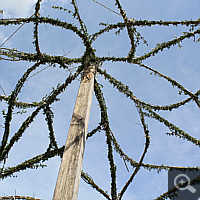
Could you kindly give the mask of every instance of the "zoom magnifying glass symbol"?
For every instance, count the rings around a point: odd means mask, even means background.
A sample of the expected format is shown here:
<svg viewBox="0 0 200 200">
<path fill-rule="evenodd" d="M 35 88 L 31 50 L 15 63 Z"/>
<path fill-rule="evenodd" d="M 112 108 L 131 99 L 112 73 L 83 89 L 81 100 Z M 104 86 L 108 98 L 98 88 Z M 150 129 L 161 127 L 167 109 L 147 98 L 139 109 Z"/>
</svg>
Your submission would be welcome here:
<svg viewBox="0 0 200 200">
<path fill-rule="evenodd" d="M 192 193 L 195 193 L 196 191 L 196 189 L 192 186 L 190 184 L 190 178 L 185 174 L 180 174 L 176 176 L 174 180 L 174 185 L 177 189 L 182 191 L 187 190 L 188 190 Z M 182 184 L 180 185 L 182 185 L 186 182 L 187 182 L 187 185 L 184 187 L 179 187 L 178 185 Z M 186 178 L 186 181 L 183 181 L 185 180 Z"/>
</svg>

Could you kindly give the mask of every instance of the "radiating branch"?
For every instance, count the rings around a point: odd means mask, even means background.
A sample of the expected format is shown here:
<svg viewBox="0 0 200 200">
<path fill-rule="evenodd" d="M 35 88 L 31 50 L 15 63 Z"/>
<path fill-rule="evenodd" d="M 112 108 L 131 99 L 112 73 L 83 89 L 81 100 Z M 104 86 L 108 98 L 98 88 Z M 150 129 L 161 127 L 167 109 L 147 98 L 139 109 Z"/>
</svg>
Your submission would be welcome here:
<svg viewBox="0 0 200 200">
<path fill-rule="evenodd" d="M 190 96 L 196 103 L 199 108 L 200 108 L 200 102 L 198 98 L 198 96 L 197 96 L 188 90 L 179 83 L 173 79 L 165 75 L 150 67 L 141 63 L 139 63 L 140 66 L 145 68 L 151 71 L 161 77 L 165 79 L 171 83 L 173 87 L 175 86 L 184 92 L 185 94 Z"/>
<path fill-rule="evenodd" d="M 81 173 L 81 177 L 87 184 L 91 185 L 91 187 L 95 189 L 103 195 L 106 199 L 111 200 L 108 194 L 97 185 L 93 180 L 91 176 L 86 173 L 82 171 Z"/>
<path fill-rule="evenodd" d="M 133 27 L 129 26 L 126 26 L 127 30 L 131 45 L 131 49 L 128 56 L 128 59 L 131 60 L 133 59 L 135 54 L 137 45 L 135 40 L 134 36 L 136 33 L 136 28 L 132 26 Z M 115 0 L 116 3 L 114 4 L 117 5 L 118 8 L 122 17 L 123 17 L 124 22 L 126 23 L 128 22 L 128 18 L 126 14 L 126 11 L 124 10 L 123 9 L 119 1 L 120 0 Z"/>
<path fill-rule="evenodd" d="M 86 34 L 87 32 L 87 28 L 80 16 L 80 15 L 77 2 L 76 0 L 72 0 L 71 3 L 74 7 L 74 10 L 73 17 L 77 19 L 79 22 L 81 29 L 82 32 Z"/>
<path fill-rule="evenodd" d="M 39 24 L 38 20 L 40 7 L 40 2 L 41 4 L 42 0 L 37 0 L 35 7 L 35 15 L 34 13 L 35 17 L 35 21 L 34 23 L 35 25 L 33 29 L 34 30 L 33 33 L 33 37 L 35 40 L 34 39 L 33 43 L 36 49 L 37 54 L 39 57 L 41 53 L 40 50 L 39 45 L 38 32 L 38 28 Z"/>
<path fill-rule="evenodd" d="M 54 115 L 49 106 L 45 106 L 44 110 L 43 108 L 44 112 L 44 113 L 46 116 L 45 120 L 46 120 L 48 127 L 49 131 L 49 135 L 50 141 L 49 146 L 48 150 L 49 149 L 53 148 L 58 149 L 57 143 L 54 135 L 53 125 L 53 121 Z"/>
<path fill-rule="evenodd" d="M 0 173 L 0 179 L 3 179 L 9 176 L 12 176 L 14 173 L 19 172 L 26 169 L 30 168 L 33 169 L 38 167 L 37 163 L 43 162 L 57 155 L 61 157 L 64 150 L 64 146 L 63 146 L 58 149 L 50 150 L 49 151 L 25 161 L 18 165 L 14 167 L 11 167 L 7 168 Z"/>
<path fill-rule="evenodd" d="M 98 37 L 104 33 L 109 32 L 116 29 L 122 29 L 128 27 L 126 26 L 135 27 L 149 27 L 157 25 L 162 26 L 171 26 L 169 25 L 176 26 L 180 25 L 189 26 L 193 26 L 195 27 L 199 25 L 200 23 L 200 17 L 198 20 L 194 20 L 176 21 L 168 21 L 158 20 L 160 21 L 152 20 L 154 21 L 148 20 L 139 20 L 135 19 L 133 20 L 129 20 L 126 22 L 119 22 L 115 24 L 109 24 L 101 23 L 99 24 L 104 26 L 106 27 L 101 29 L 97 32 L 92 34 L 92 36 L 91 40 L 93 41 L 97 39 Z"/>
<path fill-rule="evenodd" d="M 3 152 L 6 145 L 8 141 L 8 139 L 10 132 L 10 123 L 12 119 L 12 115 L 14 108 L 14 102 L 15 102 L 17 97 L 21 90 L 21 89 L 23 86 L 30 73 L 38 67 L 39 67 L 41 63 L 37 63 L 35 64 L 27 70 L 18 82 L 13 92 L 12 92 L 8 101 L 8 109 L 7 113 L 5 117 L 5 123 L 4 121 L 5 130 L 3 136 L 3 138 L 1 142 L 0 149 L 0 162 L 3 158 L 4 159 L 5 154 L 2 158 L 2 156 Z"/>
<path fill-rule="evenodd" d="M 107 79 L 119 92 L 123 93 L 126 97 L 131 99 L 134 103 L 138 104 L 138 103 L 144 107 L 148 107 L 155 110 L 156 111 L 163 110 L 167 111 L 167 110 L 171 111 L 171 110 L 179 108 L 179 107 L 184 105 L 192 100 L 193 98 L 191 97 L 183 101 L 178 102 L 170 105 L 163 105 L 165 106 L 151 104 L 143 101 L 137 98 L 129 88 L 130 87 L 124 84 L 120 81 L 119 81 L 107 73 L 106 70 L 102 71 L 99 67 L 96 71 L 105 77 L 105 79 Z M 199 90 L 194 94 L 196 98 L 197 96 L 198 98 L 199 93 L 200 95 L 200 90 Z M 172 82 L 173 84 L 173 80 L 171 80 Z M 158 73 L 157 70 L 156 72 Z"/>
<path fill-rule="evenodd" d="M 143 129 L 145 136 L 145 146 L 144 150 L 137 167 L 135 169 L 128 181 L 127 181 L 125 185 L 121 191 L 118 195 L 118 199 L 121 200 L 123 195 L 132 181 L 133 181 L 133 179 L 140 169 L 141 165 L 143 162 L 144 158 L 146 154 L 150 144 L 150 140 L 149 131 L 146 124 L 145 125 L 145 121 L 142 109 L 138 103 L 138 105 L 136 104 L 137 109 L 139 114 Z"/>
<path fill-rule="evenodd" d="M 101 123 L 102 127 L 106 134 L 106 142 L 108 146 L 108 158 L 110 166 L 111 178 L 111 192 L 112 200 L 116 200 L 117 196 L 116 179 L 116 167 L 114 161 L 113 155 L 112 144 L 111 145 L 112 137 L 109 128 L 109 123 L 108 119 L 107 110 L 104 97 L 100 87 L 96 80 L 95 81 L 94 87 L 95 95 L 96 97 L 100 107 L 101 113 Z"/>
<path fill-rule="evenodd" d="M 153 118 L 161 123 L 165 123 L 163 124 L 168 127 L 171 132 L 172 133 L 166 133 L 167 135 L 178 136 L 180 138 L 186 139 L 187 140 L 198 146 L 200 146 L 200 140 L 197 139 L 191 136 L 190 134 L 186 133 L 178 127 L 171 123 L 167 120 L 156 113 L 149 108 L 145 107 L 144 110 L 145 108 L 148 112 L 149 113 L 144 112 L 144 114 L 145 116 Z"/>
</svg>

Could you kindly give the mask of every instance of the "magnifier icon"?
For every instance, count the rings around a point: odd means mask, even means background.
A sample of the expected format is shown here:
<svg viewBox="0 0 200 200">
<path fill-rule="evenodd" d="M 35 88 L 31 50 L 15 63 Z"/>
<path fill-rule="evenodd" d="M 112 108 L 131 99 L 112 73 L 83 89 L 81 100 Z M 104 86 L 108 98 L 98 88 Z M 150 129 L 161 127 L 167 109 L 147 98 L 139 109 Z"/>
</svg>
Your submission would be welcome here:
<svg viewBox="0 0 200 200">
<path fill-rule="evenodd" d="M 190 184 L 190 178 L 185 174 L 180 174 L 176 176 L 174 180 L 174 184 L 177 189 L 183 191 L 187 189 L 192 193 L 195 193 L 196 191 L 196 189 L 192 186 Z M 177 186 L 180 184 L 184 184 L 186 181 L 183 180 L 183 178 L 186 178 L 187 182 L 188 182 L 186 186 L 181 188 L 182 187 Z M 177 179 L 181 177 L 181 180 L 180 178 L 178 182 Z"/>
</svg>

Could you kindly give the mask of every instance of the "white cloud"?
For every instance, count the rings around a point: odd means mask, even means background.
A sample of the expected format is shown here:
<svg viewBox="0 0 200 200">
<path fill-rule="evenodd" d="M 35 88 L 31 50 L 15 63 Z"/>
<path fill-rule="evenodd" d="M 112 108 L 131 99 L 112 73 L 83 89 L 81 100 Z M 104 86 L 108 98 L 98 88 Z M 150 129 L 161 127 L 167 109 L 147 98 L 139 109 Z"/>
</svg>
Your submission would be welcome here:
<svg viewBox="0 0 200 200">
<path fill-rule="evenodd" d="M 1 10 L 5 11 L 4 12 L 3 16 L 4 18 L 11 17 L 26 17 L 30 15 L 31 11 L 32 9 L 33 11 L 34 4 L 35 4 L 37 0 L 9 0 L 5 1 L 1 0 L 0 5 Z"/>
<path fill-rule="evenodd" d="M 29 16 L 34 13 L 35 3 L 38 1 L 36 0 L 8 0 L 6 1 L 0 0 L 0 10 L 3 10 L 3 18 L 18 17 L 25 17 Z M 68 0 L 43 0 L 42 3 L 45 3 L 50 2 L 50 4 L 54 5 L 64 6 L 64 4 L 68 3 Z"/>
</svg>

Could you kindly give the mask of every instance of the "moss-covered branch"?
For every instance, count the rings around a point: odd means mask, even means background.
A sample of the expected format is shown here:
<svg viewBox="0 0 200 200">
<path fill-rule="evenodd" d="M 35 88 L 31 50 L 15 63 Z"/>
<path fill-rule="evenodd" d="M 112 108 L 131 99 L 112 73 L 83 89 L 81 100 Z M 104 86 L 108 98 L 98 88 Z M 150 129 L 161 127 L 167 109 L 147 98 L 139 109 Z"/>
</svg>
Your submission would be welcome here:
<svg viewBox="0 0 200 200">
<path fill-rule="evenodd" d="M 8 101 L 8 110 L 6 115 L 5 118 L 4 126 L 5 126 L 3 137 L 2 142 L 1 140 L 0 151 L 0 161 L 2 161 L 2 155 L 5 147 L 8 141 L 8 139 L 10 132 L 10 123 L 12 119 L 12 115 L 14 108 L 14 102 L 15 102 L 18 95 L 21 91 L 22 88 L 30 73 L 38 67 L 42 63 L 37 63 L 35 64 L 27 70 L 18 82 L 13 92 L 12 92 Z"/>
<path fill-rule="evenodd" d="M 37 165 L 38 163 L 43 162 L 49 159 L 50 158 L 57 156 L 55 155 L 62 156 L 64 150 L 64 146 L 58 149 L 50 150 L 49 151 L 25 161 L 18 165 L 14 167 L 9 167 L 5 169 L 1 170 L 0 177 L 0 179 L 3 179 L 9 176 L 12 176 L 14 173 L 19 172 L 23 170 L 25 170 L 29 168 L 34 169 L 34 168 L 38 168 L 42 164 Z"/>
<path fill-rule="evenodd" d="M 116 200 L 117 196 L 116 179 L 116 167 L 114 162 L 112 144 L 112 138 L 109 127 L 109 124 L 107 112 L 107 108 L 106 106 L 104 97 L 99 84 L 98 84 L 96 80 L 95 79 L 94 87 L 95 95 L 99 104 L 101 112 L 101 123 L 102 127 L 106 134 L 106 142 L 108 146 L 108 158 L 110 166 L 111 180 L 111 192 L 112 200 Z"/>
<path fill-rule="evenodd" d="M 86 173 L 82 171 L 81 173 L 81 177 L 87 184 L 91 185 L 91 187 L 95 189 L 106 198 L 106 199 L 111 200 L 108 194 L 97 185 L 93 180 L 91 176 Z"/>
</svg>

